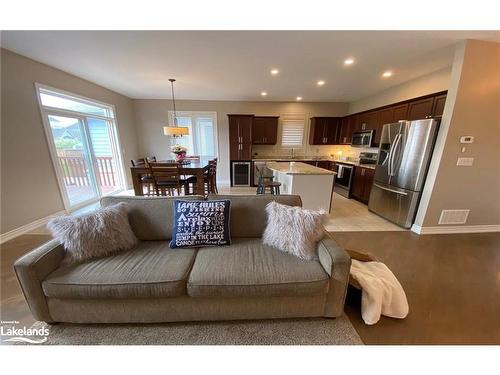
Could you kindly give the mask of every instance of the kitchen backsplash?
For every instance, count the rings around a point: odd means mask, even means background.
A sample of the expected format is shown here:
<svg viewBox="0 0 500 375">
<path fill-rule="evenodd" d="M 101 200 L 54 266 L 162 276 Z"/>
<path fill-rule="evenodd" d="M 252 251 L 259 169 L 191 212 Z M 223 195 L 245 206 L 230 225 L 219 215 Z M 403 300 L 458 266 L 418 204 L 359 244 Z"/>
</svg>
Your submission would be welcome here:
<svg viewBox="0 0 500 375">
<path fill-rule="evenodd" d="M 348 145 L 317 146 L 314 145 L 308 145 L 303 149 L 294 149 L 294 156 L 317 157 L 331 157 L 333 154 L 336 161 L 341 157 L 346 157 L 350 159 L 359 159 L 359 154 L 362 152 L 371 152 L 378 153 L 378 148 L 366 148 L 352 147 Z M 256 158 L 279 157 L 284 157 L 293 155 L 291 149 L 282 149 L 278 146 L 254 145 L 252 148 L 253 157 Z"/>
</svg>

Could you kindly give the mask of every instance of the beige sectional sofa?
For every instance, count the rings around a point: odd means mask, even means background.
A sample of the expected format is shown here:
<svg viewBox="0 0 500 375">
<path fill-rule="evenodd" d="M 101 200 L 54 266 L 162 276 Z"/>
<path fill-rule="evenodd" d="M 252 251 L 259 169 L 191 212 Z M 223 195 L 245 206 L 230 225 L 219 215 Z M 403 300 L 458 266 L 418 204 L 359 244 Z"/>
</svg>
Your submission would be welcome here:
<svg viewBox="0 0 500 375">
<path fill-rule="evenodd" d="M 167 322 L 184 321 L 309 317 L 336 317 L 342 315 L 350 267 L 350 258 L 327 234 L 318 244 L 319 261 L 305 261 L 264 245 L 260 239 L 266 225 L 265 205 L 273 199 L 283 204 L 301 206 L 300 197 L 288 195 L 276 196 L 213 196 L 208 199 L 231 199 L 231 230 L 232 244 L 228 246 L 172 249 L 168 245 L 171 237 L 173 210 L 173 198 L 161 197 L 107 197 L 100 200 L 103 206 L 124 202 L 128 203 L 129 218 L 132 228 L 140 242 L 134 249 L 112 256 L 69 266 L 60 264 L 64 256 L 64 249 L 57 241 L 53 240 L 23 256 L 15 264 L 15 270 L 28 304 L 36 319 L 48 322 L 97 323 Z M 185 199 L 204 199 L 196 196 Z"/>
</svg>

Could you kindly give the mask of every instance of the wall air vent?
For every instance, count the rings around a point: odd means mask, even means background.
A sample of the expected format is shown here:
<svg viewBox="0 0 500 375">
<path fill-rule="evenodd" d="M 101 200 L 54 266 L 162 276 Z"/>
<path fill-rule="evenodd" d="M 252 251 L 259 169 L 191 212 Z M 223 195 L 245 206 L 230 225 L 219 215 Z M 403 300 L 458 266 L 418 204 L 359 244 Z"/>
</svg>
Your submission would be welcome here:
<svg viewBox="0 0 500 375">
<path fill-rule="evenodd" d="M 466 209 L 468 210 L 442 210 L 439 220 L 438 224 L 465 224 L 467 220 L 468 216 L 470 210 Z"/>
</svg>

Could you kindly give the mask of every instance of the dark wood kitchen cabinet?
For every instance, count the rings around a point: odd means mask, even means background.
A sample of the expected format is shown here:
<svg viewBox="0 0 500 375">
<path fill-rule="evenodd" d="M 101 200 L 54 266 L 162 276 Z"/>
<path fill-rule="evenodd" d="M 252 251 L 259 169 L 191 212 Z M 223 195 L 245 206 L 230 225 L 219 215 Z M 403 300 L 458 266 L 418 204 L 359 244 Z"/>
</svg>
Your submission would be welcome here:
<svg viewBox="0 0 500 375">
<path fill-rule="evenodd" d="M 359 131 L 361 127 L 358 120 L 359 116 L 357 115 L 349 115 L 351 116 L 344 117 L 341 122 L 341 126 L 339 134 L 338 144 L 352 144 L 352 135 L 354 131 Z"/>
<path fill-rule="evenodd" d="M 373 129 L 374 130 L 377 128 L 378 124 L 378 120 L 379 112 L 377 111 L 369 111 L 371 112 L 366 112 L 359 115 L 359 122 L 358 129 L 359 127 L 361 128 L 357 130 L 369 130 Z"/>
<path fill-rule="evenodd" d="M 447 94 L 442 94 L 444 95 L 439 95 L 434 97 L 433 109 L 432 114 L 433 117 L 440 117 L 443 115 Z"/>
<path fill-rule="evenodd" d="M 384 125 L 400 121 L 401 120 L 405 120 L 407 115 L 408 109 L 408 103 L 405 104 L 387 107 L 378 111 L 378 124 L 374 136 L 373 145 L 379 145 Z"/>
<path fill-rule="evenodd" d="M 351 189 L 350 196 L 366 204 L 368 203 L 374 176 L 374 169 L 357 166 L 354 169 L 354 174 Z"/>
<path fill-rule="evenodd" d="M 252 127 L 254 115 L 228 115 L 229 125 L 230 156 L 230 160 L 251 160 L 252 156 Z"/>
<path fill-rule="evenodd" d="M 279 116 L 255 116 L 253 120 L 252 129 L 252 144 L 269 145 L 275 145 L 277 142 L 278 126 L 278 122 Z"/>
<path fill-rule="evenodd" d="M 434 97 L 430 97 L 423 99 L 419 100 L 410 102 L 408 110 L 407 120 L 416 120 L 428 118 L 432 117 L 433 111 L 434 101 Z"/>
<path fill-rule="evenodd" d="M 311 123 L 309 137 L 309 144 L 314 145 L 333 145 L 338 143 L 338 137 L 340 133 L 341 123 L 341 118 L 335 117 L 311 117 Z"/>
</svg>

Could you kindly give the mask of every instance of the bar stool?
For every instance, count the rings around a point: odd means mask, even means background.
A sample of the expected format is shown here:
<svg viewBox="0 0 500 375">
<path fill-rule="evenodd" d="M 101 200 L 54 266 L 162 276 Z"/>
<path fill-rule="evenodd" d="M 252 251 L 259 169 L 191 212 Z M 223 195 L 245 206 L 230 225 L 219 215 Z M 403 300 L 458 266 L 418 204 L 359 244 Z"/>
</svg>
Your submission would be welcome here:
<svg viewBox="0 0 500 375">
<path fill-rule="evenodd" d="M 266 190 L 269 189 L 270 193 L 273 195 L 280 195 L 280 190 L 281 182 L 275 181 L 274 180 L 274 176 L 263 176 L 263 170 L 262 170 L 258 167 L 256 167 L 257 171 L 259 175 L 259 181 L 257 189 L 257 194 L 266 194 Z"/>
</svg>

